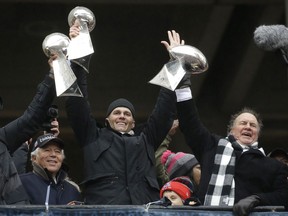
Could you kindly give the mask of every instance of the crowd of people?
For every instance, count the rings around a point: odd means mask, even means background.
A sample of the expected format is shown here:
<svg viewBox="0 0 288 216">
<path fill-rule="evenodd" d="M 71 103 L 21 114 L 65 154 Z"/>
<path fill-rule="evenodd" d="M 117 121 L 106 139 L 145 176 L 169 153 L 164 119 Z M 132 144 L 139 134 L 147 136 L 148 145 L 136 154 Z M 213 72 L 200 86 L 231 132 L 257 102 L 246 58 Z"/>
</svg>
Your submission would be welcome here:
<svg viewBox="0 0 288 216">
<path fill-rule="evenodd" d="M 153 111 L 143 126 L 136 133 L 136 111 L 132 103 L 124 98 L 119 98 L 111 102 L 106 112 L 105 126 L 100 126 L 93 118 L 88 95 L 87 73 L 82 66 L 72 61 L 70 65 L 77 78 L 77 83 L 84 97 L 68 97 L 65 106 L 68 119 L 83 153 L 84 165 L 84 177 L 81 188 L 68 177 L 68 169 L 65 163 L 64 142 L 59 136 L 59 125 L 56 118 L 51 122 L 53 130 L 40 135 L 32 145 L 30 140 L 40 129 L 45 119 L 47 111 L 55 98 L 55 88 L 52 61 L 58 58 L 55 54 L 48 60 L 51 69 L 39 85 L 35 96 L 23 115 L 0 129 L 0 184 L 0 204 L 71 205 L 80 204 L 89 205 L 142 205 L 165 198 L 164 205 L 215 206 L 232 206 L 235 215 L 247 215 L 257 206 L 283 206 L 288 209 L 288 179 L 287 152 L 277 149 L 266 156 L 263 149 L 258 146 L 258 140 L 262 125 L 262 121 L 258 113 L 248 107 L 231 116 L 227 134 L 223 136 L 213 134 L 204 126 L 200 119 L 193 96 L 189 72 L 184 76 L 175 91 L 160 87 L 158 98 Z M 178 127 L 185 137 L 185 141 L 193 153 L 172 152 L 169 146 Z M 186 44 L 176 31 L 168 31 L 168 41 L 161 41 L 168 51 L 174 47 Z M 75 22 L 69 33 L 70 38 L 76 38 L 80 33 L 79 23 Z M 27 156 L 32 162 L 32 171 L 26 171 Z"/>
</svg>

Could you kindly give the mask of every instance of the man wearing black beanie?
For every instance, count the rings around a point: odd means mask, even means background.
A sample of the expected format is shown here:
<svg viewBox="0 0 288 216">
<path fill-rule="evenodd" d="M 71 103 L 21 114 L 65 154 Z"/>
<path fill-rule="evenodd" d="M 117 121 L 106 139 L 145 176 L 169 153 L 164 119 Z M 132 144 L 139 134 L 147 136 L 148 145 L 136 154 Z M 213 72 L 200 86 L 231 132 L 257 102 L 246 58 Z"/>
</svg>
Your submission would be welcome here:
<svg viewBox="0 0 288 216">
<path fill-rule="evenodd" d="M 71 67 L 77 77 L 77 82 L 84 96 L 83 98 L 79 97 L 69 97 L 66 103 L 66 107 L 67 115 L 79 144 L 82 146 L 84 157 L 84 179 L 83 183 L 84 189 L 83 193 L 85 204 L 95 205 L 140 205 L 159 200 L 159 186 L 157 180 L 155 166 L 155 151 L 164 139 L 168 133 L 174 120 L 176 96 L 174 92 L 165 88 L 161 88 L 154 110 L 140 133 L 132 133 L 135 126 L 135 109 L 131 102 L 124 98 L 120 98 L 112 102 L 107 109 L 106 122 L 105 127 L 100 127 L 92 116 L 88 99 L 87 84 L 87 72 L 79 65 L 71 62 Z M 79 27 L 76 22 L 70 29 L 70 37 L 73 38 L 79 36 Z M 169 36 L 171 46 L 181 45 L 175 31 L 173 37 Z"/>
<path fill-rule="evenodd" d="M 135 111 L 134 107 L 131 102 L 126 99 L 122 98 L 118 98 L 120 99 L 117 99 L 110 103 L 110 104 L 107 110 L 106 116 L 109 116 L 110 114 L 115 108 L 120 107 L 125 107 L 129 109 L 133 117 L 135 117 Z"/>
</svg>

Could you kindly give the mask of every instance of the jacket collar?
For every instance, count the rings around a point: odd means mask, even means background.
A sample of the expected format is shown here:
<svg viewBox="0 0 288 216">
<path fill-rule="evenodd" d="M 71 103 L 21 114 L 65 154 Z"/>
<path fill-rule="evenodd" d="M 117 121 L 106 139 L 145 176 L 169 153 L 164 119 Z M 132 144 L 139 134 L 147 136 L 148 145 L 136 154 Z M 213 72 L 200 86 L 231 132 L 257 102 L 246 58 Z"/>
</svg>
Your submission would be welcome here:
<svg viewBox="0 0 288 216">
<path fill-rule="evenodd" d="M 46 180 L 47 181 L 51 181 L 55 183 L 56 184 L 60 181 L 64 180 L 67 176 L 67 174 L 61 167 L 56 176 L 55 180 L 50 173 L 46 168 L 44 170 L 41 166 L 34 162 L 32 162 L 33 170 L 34 173 L 40 176 Z"/>
</svg>

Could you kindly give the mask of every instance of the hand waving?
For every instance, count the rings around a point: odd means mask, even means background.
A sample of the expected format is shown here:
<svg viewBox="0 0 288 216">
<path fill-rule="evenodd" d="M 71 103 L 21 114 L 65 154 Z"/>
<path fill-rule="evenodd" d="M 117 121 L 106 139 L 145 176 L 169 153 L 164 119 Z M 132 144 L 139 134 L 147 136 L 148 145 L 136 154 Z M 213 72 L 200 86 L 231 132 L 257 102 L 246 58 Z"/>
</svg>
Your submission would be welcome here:
<svg viewBox="0 0 288 216">
<path fill-rule="evenodd" d="M 185 43 L 185 41 L 180 39 L 180 37 L 179 33 L 178 33 L 174 30 L 170 31 L 168 31 L 168 36 L 170 44 L 166 41 L 161 41 L 162 45 L 163 43 L 164 45 L 168 51 L 174 47 L 181 45 L 184 45 Z"/>
</svg>

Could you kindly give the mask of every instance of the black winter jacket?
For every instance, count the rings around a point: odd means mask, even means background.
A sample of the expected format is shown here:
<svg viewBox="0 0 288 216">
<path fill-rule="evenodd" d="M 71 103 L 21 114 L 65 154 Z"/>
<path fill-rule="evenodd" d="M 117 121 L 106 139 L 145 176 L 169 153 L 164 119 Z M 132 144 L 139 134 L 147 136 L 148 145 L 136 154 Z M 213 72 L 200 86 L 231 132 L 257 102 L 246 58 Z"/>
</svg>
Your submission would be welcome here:
<svg viewBox="0 0 288 216">
<path fill-rule="evenodd" d="M 88 100 L 86 77 L 87 72 L 83 71 L 79 66 L 71 64 L 77 76 L 78 83 L 85 97 L 84 98 L 70 97 L 67 101 L 66 107 L 68 116 L 75 134 L 83 149 L 84 157 L 84 184 L 85 186 L 84 197 L 87 204 L 145 204 L 159 199 L 159 187 L 156 176 L 155 167 L 155 151 L 164 139 L 168 132 L 172 124 L 175 110 L 175 93 L 166 89 L 161 89 L 155 108 L 147 123 L 140 134 L 136 135 L 122 134 L 115 131 L 108 127 L 100 128 L 92 116 Z"/>
</svg>

